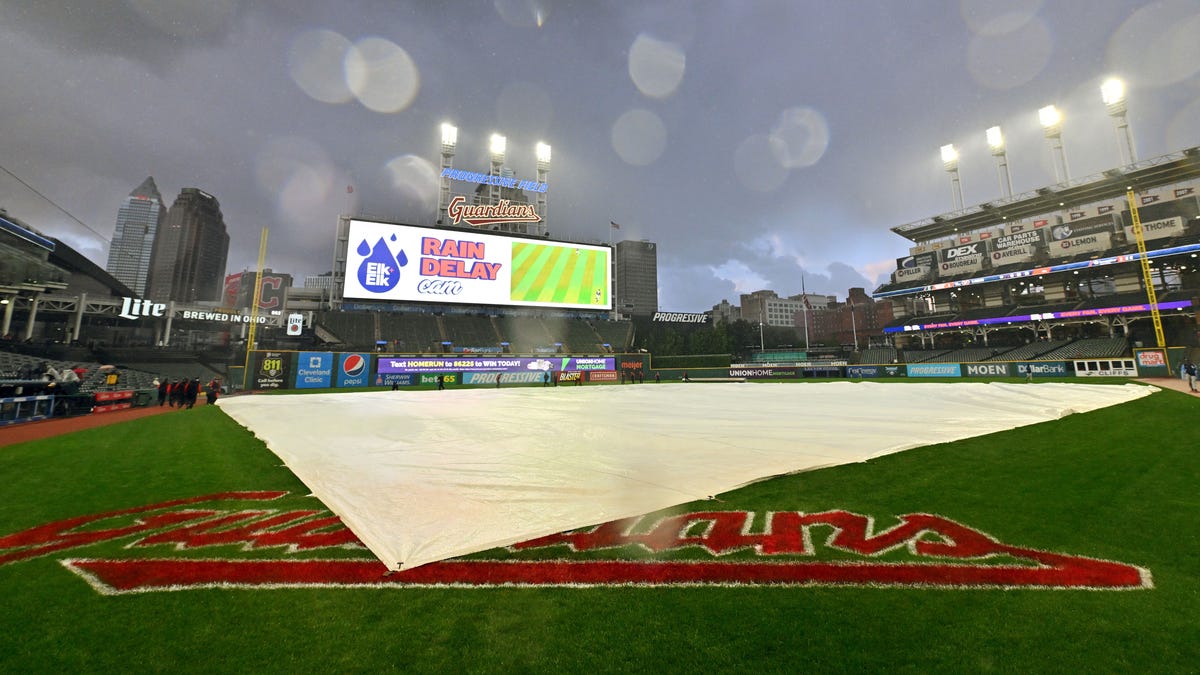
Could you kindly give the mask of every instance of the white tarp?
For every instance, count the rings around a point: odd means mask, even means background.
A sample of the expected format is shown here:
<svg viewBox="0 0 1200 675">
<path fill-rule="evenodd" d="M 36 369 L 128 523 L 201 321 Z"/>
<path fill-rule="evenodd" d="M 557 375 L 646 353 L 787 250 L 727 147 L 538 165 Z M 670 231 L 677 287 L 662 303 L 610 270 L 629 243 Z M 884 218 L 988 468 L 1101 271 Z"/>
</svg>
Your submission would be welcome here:
<svg viewBox="0 0 1200 675">
<path fill-rule="evenodd" d="M 219 407 L 258 436 L 391 570 L 412 567 L 554 533 L 641 514 L 711 496 L 774 475 L 855 462 L 911 448 L 986 434 L 1130 401 L 1157 390 L 1152 387 L 1061 384 L 831 382 L 810 384 L 750 383 L 463 389 L 233 397 L 219 399 Z"/>
</svg>

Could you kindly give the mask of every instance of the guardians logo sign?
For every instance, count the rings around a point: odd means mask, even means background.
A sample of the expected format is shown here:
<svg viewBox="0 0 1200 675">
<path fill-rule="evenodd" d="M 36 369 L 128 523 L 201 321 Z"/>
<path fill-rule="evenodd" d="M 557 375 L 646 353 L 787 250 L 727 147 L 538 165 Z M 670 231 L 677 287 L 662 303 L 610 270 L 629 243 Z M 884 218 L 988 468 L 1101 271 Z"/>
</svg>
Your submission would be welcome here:
<svg viewBox="0 0 1200 675">
<path fill-rule="evenodd" d="M 391 574 L 334 515 L 283 491 L 227 492 L 63 520 L 0 537 L 0 567 L 51 555 L 103 595 L 206 588 L 585 586 L 628 585 L 828 585 L 957 588 L 1025 588 L 1123 590 L 1153 588 L 1149 570 L 1122 563 L 1004 544 L 988 534 L 940 516 L 916 513 L 891 518 L 882 526 L 869 516 L 838 509 L 816 513 L 792 512 L 707 511 L 631 518 L 532 540 L 465 558 L 439 562 Z"/>
</svg>

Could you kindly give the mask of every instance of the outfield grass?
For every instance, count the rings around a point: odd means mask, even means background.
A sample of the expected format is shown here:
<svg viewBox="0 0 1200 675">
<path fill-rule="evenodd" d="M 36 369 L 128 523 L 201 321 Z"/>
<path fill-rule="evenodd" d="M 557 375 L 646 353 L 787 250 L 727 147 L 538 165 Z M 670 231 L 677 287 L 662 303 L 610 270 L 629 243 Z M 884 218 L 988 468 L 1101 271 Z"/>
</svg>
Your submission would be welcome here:
<svg viewBox="0 0 1200 675">
<path fill-rule="evenodd" d="M 988 436 L 891 455 L 870 462 L 775 478 L 679 510 L 821 511 L 838 508 L 875 516 L 881 527 L 906 513 L 936 513 L 1015 545 L 1134 564 L 1152 571 L 1154 589 L 1125 591 L 784 587 L 192 590 L 103 597 L 56 561 L 61 557 L 94 555 L 90 549 L 0 565 L 0 672 L 227 671 L 508 671 L 1131 672 L 1194 672 L 1200 660 L 1200 459 L 1196 439 L 1197 401 L 1184 394 L 1166 391 L 1120 406 Z M 0 537 L 60 519 L 233 490 L 287 490 L 287 505 L 312 507 L 305 488 L 264 446 L 215 407 L 200 408 L 0 449 Z M 476 557 L 553 557 L 556 553 L 492 551 Z M 107 556 L 152 555 L 115 546 L 96 546 Z"/>
</svg>

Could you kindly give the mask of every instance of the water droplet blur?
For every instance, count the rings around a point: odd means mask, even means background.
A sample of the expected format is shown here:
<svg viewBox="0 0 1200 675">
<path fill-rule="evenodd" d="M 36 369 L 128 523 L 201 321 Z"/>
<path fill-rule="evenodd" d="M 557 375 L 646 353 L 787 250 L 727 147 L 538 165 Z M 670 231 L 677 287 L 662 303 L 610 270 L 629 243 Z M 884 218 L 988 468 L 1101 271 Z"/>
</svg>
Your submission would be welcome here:
<svg viewBox="0 0 1200 675">
<path fill-rule="evenodd" d="M 744 140 L 734 152 L 734 170 L 740 182 L 749 189 L 761 192 L 769 192 L 779 187 L 785 181 L 788 171 L 783 167 L 778 158 L 785 154 L 782 142 L 764 134 L 756 134 Z"/>
<path fill-rule="evenodd" d="M 821 158 L 829 145 L 829 130 L 827 122 L 821 113 L 809 107 L 798 107 L 784 110 L 781 114 L 779 121 L 770 134 L 772 149 L 778 152 L 777 158 L 781 166 L 787 169 L 801 168 L 815 165 Z"/>
<path fill-rule="evenodd" d="M 169 35 L 186 38 L 206 37 L 220 33 L 227 29 L 236 14 L 238 0 L 206 0 L 199 2 L 192 0 L 126 0 L 126 4 L 141 16 L 146 23 Z"/>
<path fill-rule="evenodd" d="M 548 132 L 554 113 L 551 97 L 540 86 L 527 82 L 514 82 L 505 86 L 501 92 L 497 102 L 497 119 L 499 128 L 518 128 L 534 130 L 543 133 Z"/>
<path fill-rule="evenodd" d="M 498 15 L 507 23 L 512 26 L 522 28 L 538 28 L 544 25 L 552 7 L 550 0 L 494 0 L 493 5 Z"/>
<path fill-rule="evenodd" d="M 666 129 L 660 118 L 652 112 L 644 109 L 634 109 L 626 112 L 617 119 L 612 128 L 611 137 L 613 147 L 622 160 L 629 164 L 640 166 L 649 165 L 660 157 L 666 146 Z"/>
<path fill-rule="evenodd" d="M 288 70 L 293 80 L 305 93 L 316 100 L 328 103 L 345 103 L 352 99 L 353 95 L 346 83 L 343 64 L 353 44 L 347 38 L 333 31 L 325 30 L 311 30 L 299 34 L 292 40 L 288 54 Z"/>
<path fill-rule="evenodd" d="M 363 105 L 373 111 L 383 113 L 394 113 L 405 109 L 414 99 L 419 88 L 420 78 L 416 65 L 405 50 L 391 41 L 381 38 L 366 38 L 355 43 L 347 55 L 344 63 L 346 80 L 349 88 Z"/>
<path fill-rule="evenodd" d="M 394 158 L 385 165 L 392 186 L 400 195 L 413 202 L 419 207 L 431 213 L 437 205 L 439 187 L 437 170 L 432 163 L 422 157 L 410 154 Z"/>
<path fill-rule="evenodd" d="M 1139 87 L 1159 87 L 1178 83 L 1196 74 L 1200 67 L 1200 4 L 1193 0 L 1168 0 L 1147 5 L 1133 13 L 1114 33 L 1108 44 L 1106 59 L 1109 70 L 1119 73 L 1128 80 L 1128 84 Z"/>
<path fill-rule="evenodd" d="M 686 65 L 686 56 L 679 45 L 659 40 L 643 33 L 638 35 L 630 48 L 628 60 L 629 74 L 636 87 L 646 96 L 662 99 L 671 96 L 679 86 L 682 80 Z"/>
<path fill-rule="evenodd" d="M 995 0 L 960 0 L 960 12 L 971 31 L 977 34 L 994 36 L 1014 32 L 1036 17 L 1044 0 L 1007 0 L 1003 2 L 995 2 Z"/>
<path fill-rule="evenodd" d="M 333 188 L 336 172 L 326 153 L 320 146 L 304 138 L 286 137 L 269 140 L 255 157 L 255 175 L 261 189 L 276 199 L 275 211 L 287 223 L 311 223 L 315 215 L 322 213 L 321 209 Z"/>
<path fill-rule="evenodd" d="M 1032 19 L 1013 31 L 999 34 L 980 34 L 973 36 L 968 47 L 967 69 L 978 83 L 993 89 L 1011 89 L 1030 82 L 1048 65 L 1053 48 L 1053 38 L 1041 19 Z"/>
</svg>

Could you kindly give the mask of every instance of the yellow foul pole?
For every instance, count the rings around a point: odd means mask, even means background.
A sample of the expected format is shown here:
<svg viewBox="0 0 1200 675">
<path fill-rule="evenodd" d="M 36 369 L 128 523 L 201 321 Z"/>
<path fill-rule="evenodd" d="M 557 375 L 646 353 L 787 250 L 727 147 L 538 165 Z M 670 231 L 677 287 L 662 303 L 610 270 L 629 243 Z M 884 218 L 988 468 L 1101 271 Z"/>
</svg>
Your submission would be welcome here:
<svg viewBox="0 0 1200 675">
<path fill-rule="evenodd" d="M 251 354 L 255 347 L 256 333 L 264 267 L 264 261 L 268 235 L 268 228 L 263 228 L 261 233 L 259 254 L 257 264 L 257 272 L 250 317 L 250 325 L 247 342 L 242 387 L 244 391 L 247 387 L 247 381 L 250 368 L 250 362 Z"/>
<path fill-rule="evenodd" d="M 1148 256 L 1134 191 L 1129 188 L 1127 195 L 1130 211 L 1132 227 L 1136 239 L 1144 282 L 1146 288 L 1157 345 L 1160 349 L 1166 347 L 1164 334 Z"/>
</svg>

